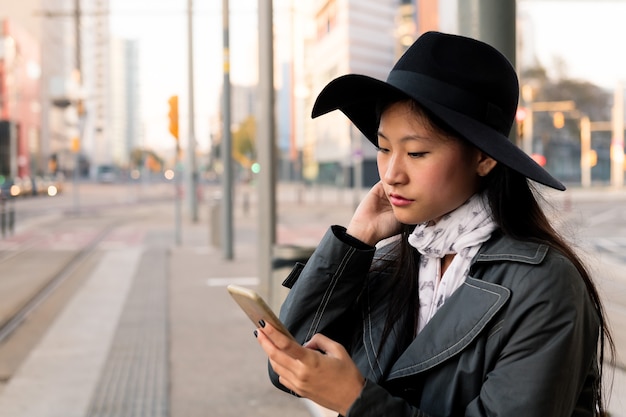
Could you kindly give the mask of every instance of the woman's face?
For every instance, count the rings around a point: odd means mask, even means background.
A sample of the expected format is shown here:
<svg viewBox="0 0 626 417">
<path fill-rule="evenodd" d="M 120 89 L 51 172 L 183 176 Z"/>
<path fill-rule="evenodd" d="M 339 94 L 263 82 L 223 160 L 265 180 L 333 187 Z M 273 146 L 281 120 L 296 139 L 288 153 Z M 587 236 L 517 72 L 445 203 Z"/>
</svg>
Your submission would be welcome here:
<svg viewBox="0 0 626 417">
<path fill-rule="evenodd" d="M 417 224 L 428 221 L 436 221 L 462 204 L 478 190 L 480 177 L 485 175 L 495 166 L 496 162 L 475 148 L 434 128 L 429 121 L 408 102 L 399 102 L 393 104 L 382 113 L 378 133 L 378 150 L 377 161 L 379 174 L 387 196 L 397 219 L 404 224 Z"/>
</svg>

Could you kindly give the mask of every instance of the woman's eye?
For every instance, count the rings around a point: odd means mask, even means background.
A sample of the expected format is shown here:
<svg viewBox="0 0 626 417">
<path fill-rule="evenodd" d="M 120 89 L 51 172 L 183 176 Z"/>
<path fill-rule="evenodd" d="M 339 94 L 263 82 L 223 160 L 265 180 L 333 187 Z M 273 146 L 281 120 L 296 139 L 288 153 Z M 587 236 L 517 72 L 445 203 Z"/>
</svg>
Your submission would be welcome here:
<svg viewBox="0 0 626 417">
<path fill-rule="evenodd" d="M 377 147 L 377 151 L 381 153 L 388 153 L 389 151 L 389 149 L 380 147 Z"/>
<path fill-rule="evenodd" d="M 408 155 L 412 158 L 419 158 L 424 156 L 428 153 L 426 152 L 409 152 Z"/>
</svg>

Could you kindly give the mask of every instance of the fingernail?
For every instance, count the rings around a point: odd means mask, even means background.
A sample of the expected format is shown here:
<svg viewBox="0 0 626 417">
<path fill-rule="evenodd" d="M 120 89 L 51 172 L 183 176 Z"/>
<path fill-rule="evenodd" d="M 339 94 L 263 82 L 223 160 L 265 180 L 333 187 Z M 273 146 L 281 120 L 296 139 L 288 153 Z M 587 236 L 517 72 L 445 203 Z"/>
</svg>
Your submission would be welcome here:
<svg viewBox="0 0 626 417">
<path fill-rule="evenodd" d="M 261 328 L 264 328 L 266 324 L 264 320 L 262 319 L 260 320 L 258 321 L 260 322 L 258 322 Z"/>
<path fill-rule="evenodd" d="M 253 333 L 255 337 L 258 337 L 258 331 L 256 330 L 255 329 Z"/>
</svg>

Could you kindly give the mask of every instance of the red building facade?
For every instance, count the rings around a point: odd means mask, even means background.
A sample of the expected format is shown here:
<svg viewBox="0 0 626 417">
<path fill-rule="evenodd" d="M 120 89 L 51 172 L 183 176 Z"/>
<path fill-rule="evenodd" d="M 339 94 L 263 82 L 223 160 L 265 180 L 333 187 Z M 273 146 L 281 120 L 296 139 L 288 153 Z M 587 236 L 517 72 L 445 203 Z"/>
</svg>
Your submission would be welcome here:
<svg viewBox="0 0 626 417">
<path fill-rule="evenodd" d="M 39 44 L 34 37 L 11 21 L 6 19 L 0 21 L 0 175 L 12 177 L 16 176 L 21 177 L 39 175 L 45 172 L 46 168 L 41 150 L 41 139 L 40 66 L 40 51 Z"/>
</svg>

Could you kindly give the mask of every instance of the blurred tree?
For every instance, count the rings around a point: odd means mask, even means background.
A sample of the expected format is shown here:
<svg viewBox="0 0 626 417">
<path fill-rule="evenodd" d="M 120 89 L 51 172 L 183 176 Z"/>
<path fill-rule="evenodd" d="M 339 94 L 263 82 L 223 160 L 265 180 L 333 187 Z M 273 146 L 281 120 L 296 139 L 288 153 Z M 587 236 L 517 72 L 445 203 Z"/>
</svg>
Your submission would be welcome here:
<svg viewBox="0 0 626 417">
<path fill-rule="evenodd" d="M 135 148 L 131 151 L 130 158 L 130 165 L 135 168 L 140 169 L 145 166 L 145 167 L 154 172 L 158 172 L 161 171 L 164 165 L 164 161 L 162 157 L 161 157 L 152 150 L 139 148 Z"/>
<path fill-rule="evenodd" d="M 590 117 L 591 121 L 608 121 L 611 117 L 611 112 L 613 92 L 584 80 L 569 79 L 563 67 L 558 70 L 559 76 L 555 79 L 550 79 L 545 68 L 539 65 L 527 69 L 522 72 L 521 77 L 522 84 L 529 84 L 534 86 L 534 94 L 533 101 L 540 102 L 546 101 L 548 102 L 573 100 L 576 104 L 576 108 L 583 113 Z"/>
<path fill-rule="evenodd" d="M 233 158 L 246 169 L 249 169 L 256 160 L 256 123 L 253 116 L 248 116 L 232 134 L 232 148 Z"/>
<path fill-rule="evenodd" d="M 547 83 L 544 87 L 543 92 L 546 96 L 547 101 L 573 100 L 576 104 L 576 108 L 583 113 L 590 117 L 591 121 L 606 121 L 611 120 L 612 92 L 606 90 L 587 81 L 568 79 L 561 79 Z"/>
</svg>

